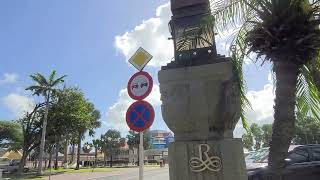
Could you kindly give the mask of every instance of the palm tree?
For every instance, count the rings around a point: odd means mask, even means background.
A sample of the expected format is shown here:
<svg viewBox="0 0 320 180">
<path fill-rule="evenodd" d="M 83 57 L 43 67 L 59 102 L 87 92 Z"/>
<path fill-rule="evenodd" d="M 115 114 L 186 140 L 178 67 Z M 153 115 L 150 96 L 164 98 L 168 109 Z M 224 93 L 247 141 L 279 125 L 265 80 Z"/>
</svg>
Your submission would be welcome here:
<svg viewBox="0 0 320 180">
<path fill-rule="evenodd" d="M 287 154 L 288 149 L 294 134 L 295 124 L 295 115 L 296 109 L 301 113 L 305 115 L 311 115 L 319 120 L 319 114 L 320 66 L 319 56 L 320 44 L 320 32 L 319 28 L 320 4 L 320 0 L 213 0 L 213 14 L 215 18 L 215 24 L 218 31 L 223 31 L 232 27 L 238 27 L 231 48 L 233 61 L 237 70 L 242 78 L 242 66 L 244 58 L 250 58 L 253 52 L 257 57 L 256 61 L 261 59 L 262 65 L 267 61 L 271 62 L 273 72 L 275 76 L 276 96 L 274 110 L 274 123 L 269 158 L 269 177 L 273 180 L 282 180 L 281 176 Z"/>
<path fill-rule="evenodd" d="M 102 143 L 100 139 L 94 139 L 93 141 L 92 139 L 92 144 L 95 150 L 95 160 L 94 167 L 98 166 L 97 165 L 97 160 L 98 150 L 101 150 Z"/>
<path fill-rule="evenodd" d="M 42 166 L 42 161 L 44 152 L 45 140 L 47 121 L 48 118 L 49 102 L 52 94 L 56 93 L 59 90 L 55 88 L 59 85 L 59 84 L 64 82 L 64 77 L 65 79 L 66 75 L 56 78 L 56 72 L 54 69 L 49 76 L 48 81 L 42 74 L 38 73 L 37 73 L 33 75 L 29 75 L 36 84 L 25 89 L 33 92 L 33 95 L 37 95 L 38 96 L 42 95 L 45 99 L 46 106 L 45 110 L 44 119 L 43 117 L 42 133 L 41 140 L 39 158 L 39 162 L 37 174 L 39 175 L 43 175 Z"/>
</svg>

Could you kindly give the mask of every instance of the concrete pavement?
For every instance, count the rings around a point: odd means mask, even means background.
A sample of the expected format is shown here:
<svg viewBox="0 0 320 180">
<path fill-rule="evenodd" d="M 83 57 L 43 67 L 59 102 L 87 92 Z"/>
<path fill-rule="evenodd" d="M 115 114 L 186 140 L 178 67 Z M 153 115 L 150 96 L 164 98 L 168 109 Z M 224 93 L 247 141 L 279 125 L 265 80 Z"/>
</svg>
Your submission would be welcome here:
<svg viewBox="0 0 320 180">
<path fill-rule="evenodd" d="M 168 167 L 164 167 L 166 168 L 155 168 L 149 169 L 151 168 L 145 168 L 144 173 L 144 180 L 169 180 L 169 172 Z M 135 170 L 120 172 L 119 174 L 115 175 L 111 175 L 103 177 L 97 178 L 92 178 L 92 180 L 138 180 L 139 178 L 138 169 L 133 169 Z"/>
<path fill-rule="evenodd" d="M 51 176 L 51 180 L 138 180 L 139 174 L 138 175 L 139 169 L 137 168 L 119 168 L 119 170 L 118 171 L 110 172 L 105 172 L 83 173 L 73 173 L 59 174 L 57 175 Z M 161 168 L 159 167 L 145 167 L 144 172 L 144 180 L 169 180 L 169 171 L 168 167 Z"/>
</svg>

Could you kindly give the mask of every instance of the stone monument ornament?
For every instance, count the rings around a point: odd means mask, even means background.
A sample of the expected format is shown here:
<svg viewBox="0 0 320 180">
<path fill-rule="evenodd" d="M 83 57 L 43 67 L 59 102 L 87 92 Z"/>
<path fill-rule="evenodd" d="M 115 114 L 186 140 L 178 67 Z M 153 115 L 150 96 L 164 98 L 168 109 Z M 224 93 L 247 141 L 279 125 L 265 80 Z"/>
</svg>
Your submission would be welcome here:
<svg viewBox="0 0 320 180">
<path fill-rule="evenodd" d="M 214 35 L 212 19 L 210 8 L 209 0 L 171 0 L 171 8 L 173 15 L 169 27 L 175 49 L 173 61 L 162 67 L 158 74 L 162 104 L 161 106 L 163 118 L 167 125 L 175 134 L 175 142 L 171 143 L 169 147 L 169 160 L 170 180 L 247 180 L 244 159 L 243 147 L 241 139 L 233 138 L 233 132 L 237 123 L 240 118 L 240 92 L 237 80 L 237 74 L 235 73 L 231 59 L 221 55 L 217 54 Z"/>
<path fill-rule="evenodd" d="M 222 167 L 221 160 L 219 157 L 215 156 L 213 156 L 209 157 L 208 153 L 210 149 L 210 146 L 206 144 L 200 144 L 199 147 L 199 157 L 194 157 L 189 161 L 190 167 L 193 172 L 201 172 L 207 170 L 214 172 L 216 172 L 220 171 Z M 203 147 L 207 148 L 205 149 L 207 150 L 203 152 Z M 204 154 L 204 158 L 203 156 Z"/>
</svg>

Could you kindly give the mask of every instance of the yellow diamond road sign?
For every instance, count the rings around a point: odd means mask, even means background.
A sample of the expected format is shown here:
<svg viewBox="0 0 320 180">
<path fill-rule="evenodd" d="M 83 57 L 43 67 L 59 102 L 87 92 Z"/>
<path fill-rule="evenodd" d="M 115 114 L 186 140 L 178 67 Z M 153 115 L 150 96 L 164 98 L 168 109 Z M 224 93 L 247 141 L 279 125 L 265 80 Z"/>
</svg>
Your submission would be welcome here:
<svg viewBox="0 0 320 180">
<path fill-rule="evenodd" d="M 129 60 L 129 61 L 134 67 L 140 71 L 144 70 L 143 69 L 152 58 L 152 55 L 151 55 L 146 51 L 142 48 L 140 47 L 135 53 Z"/>
</svg>

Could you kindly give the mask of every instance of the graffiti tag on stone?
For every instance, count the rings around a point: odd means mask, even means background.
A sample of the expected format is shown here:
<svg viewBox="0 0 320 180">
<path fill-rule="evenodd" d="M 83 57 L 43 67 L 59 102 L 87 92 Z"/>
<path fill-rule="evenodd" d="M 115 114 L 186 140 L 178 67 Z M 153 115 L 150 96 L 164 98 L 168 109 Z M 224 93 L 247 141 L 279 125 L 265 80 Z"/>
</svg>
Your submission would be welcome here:
<svg viewBox="0 0 320 180">
<path fill-rule="evenodd" d="M 199 157 L 194 157 L 190 159 L 189 164 L 192 172 L 201 172 L 207 170 L 214 172 L 217 172 L 221 170 L 222 166 L 221 160 L 219 157 L 215 156 L 209 156 L 208 153 L 210 149 L 210 146 L 207 144 L 200 144 L 199 147 Z"/>
</svg>

